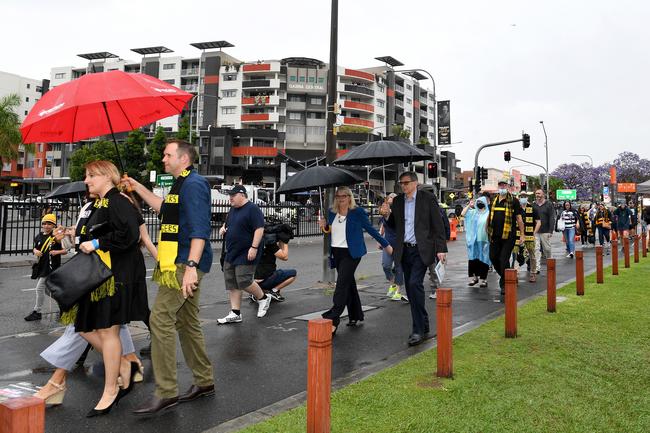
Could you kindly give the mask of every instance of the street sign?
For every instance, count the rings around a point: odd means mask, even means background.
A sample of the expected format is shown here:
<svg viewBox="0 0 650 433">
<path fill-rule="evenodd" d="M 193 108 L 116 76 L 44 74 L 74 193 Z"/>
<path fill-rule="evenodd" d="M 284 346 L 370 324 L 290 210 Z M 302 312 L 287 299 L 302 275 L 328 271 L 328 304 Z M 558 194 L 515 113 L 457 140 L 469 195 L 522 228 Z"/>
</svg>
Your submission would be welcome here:
<svg viewBox="0 0 650 433">
<path fill-rule="evenodd" d="M 632 193 L 636 192 L 636 184 L 634 183 L 618 183 L 617 186 L 617 191 L 620 193 L 629 192 L 627 193 Z"/>
<path fill-rule="evenodd" d="M 559 189 L 557 190 L 556 191 L 556 199 L 559 200 L 575 200 L 577 197 L 577 191 L 574 189 L 570 189 L 562 190 L 564 189 Z"/>
<path fill-rule="evenodd" d="M 449 193 L 449 198 L 454 199 L 455 197 L 455 193 L 451 192 L 453 193 Z"/>
<path fill-rule="evenodd" d="M 167 187 L 172 186 L 174 182 L 174 177 L 170 174 L 160 174 L 162 175 L 157 175 L 156 180 L 157 185 L 161 187 Z"/>
</svg>

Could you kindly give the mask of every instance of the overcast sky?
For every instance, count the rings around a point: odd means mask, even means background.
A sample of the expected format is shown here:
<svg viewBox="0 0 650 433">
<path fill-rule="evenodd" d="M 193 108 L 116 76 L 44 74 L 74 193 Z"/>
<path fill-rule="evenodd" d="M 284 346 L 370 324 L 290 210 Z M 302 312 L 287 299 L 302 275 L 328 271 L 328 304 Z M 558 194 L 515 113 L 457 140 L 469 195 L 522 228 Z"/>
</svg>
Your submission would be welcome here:
<svg viewBox="0 0 650 433">
<path fill-rule="evenodd" d="M 550 170 L 565 162 L 585 163 L 589 158 L 569 156 L 573 154 L 590 154 L 595 166 L 612 160 L 625 149 L 650 159 L 648 105 L 650 98 L 650 57 L 647 52 L 650 41 L 650 2 L 628 0 L 608 1 L 594 0 L 494 1 L 339 0 L 339 65 L 356 68 L 380 65 L 373 57 L 390 55 L 405 63 L 405 67 L 426 69 L 435 77 L 438 100 L 451 100 L 451 132 L 453 145 L 464 170 L 472 167 L 475 153 L 480 144 L 519 138 L 523 129 L 531 135 L 532 147 L 523 153 L 520 144 L 486 149 L 480 156 L 479 165 L 507 168 L 502 151 L 510 149 L 513 156 L 545 165 L 544 136 L 539 120 L 544 120 L 548 134 Z M 169 1 L 63 0 L 2 0 L 3 34 L 0 70 L 34 78 L 48 78 L 51 66 L 86 65 L 76 54 L 106 50 L 127 59 L 140 60 L 130 49 L 164 44 L 178 55 L 189 57 L 200 53 L 188 43 L 227 39 L 236 46 L 227 52 L 243 61 L 301 56 L 329 60 L 330 0 Z M 529 166 L 516 168 L 530 174 L 539 173 L 539 168 Z"/>
</svg>

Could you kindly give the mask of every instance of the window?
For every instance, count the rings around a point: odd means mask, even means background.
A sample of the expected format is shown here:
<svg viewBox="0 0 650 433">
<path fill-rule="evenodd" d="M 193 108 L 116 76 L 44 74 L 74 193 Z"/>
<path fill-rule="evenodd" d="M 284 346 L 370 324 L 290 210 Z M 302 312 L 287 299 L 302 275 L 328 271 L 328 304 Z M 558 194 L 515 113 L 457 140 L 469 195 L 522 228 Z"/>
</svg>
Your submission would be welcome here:
<svg viewBox="0 0 650 433">
<path fill-rule="evenodd" d="M 290 96 L 289 94 L 288 101 L 291 102 L 305 102 L 305 96 L 301 95 L 299 95 L 291 94 Z"/>
<path fill-rule="evenodd" d="M 295 82 L 297 79 L 298 78 L 294 75 L 293 75 L 289 77 L 289 81 L 291 82 Z"/>
<path fill-rule="evenodd" d="M 236 112 L 236 107 L 222 107 L 222 114 L 226 115 L 227 114 L 235 114 Z"/>
<path fill-rule="evenodd" d="M 411 118 L 412 117 L 412 113 L 408 112 L 405 113 L 407 118 Z"/>
<path fill-rule="evenodd" d="M 26 116 L 28 115 L 28 111 L 26 109 L 24 112 L 25 117 Z"/>
<path fill-rule="evenodd" d="M 308 82 L 313 83 L 315 82 L 315 77 L 311 76 L 312 77 L 308 77 Z"/>
<path fill-rule="evenodd" d="M 171 70 L 175 69 L 176 64 L 175 63 L 171 63 L 169 64 L 163 64 L 163 70 Z"/>
<path fill-rule="evenodd" d="M 175 83 L 175 79 L 165 79 L 167 80 L 162 80 L 165 82 L 169 84 L 174 85 Z"/>
<path fill-rule="evenodd" d="M 25 97 L 25 101 L 28 102 L 29 102 L 29 97 Z"/>
<path fill-rule="evenodd" d="M 42 93 L 42 86 L 36 86 L 35 90 L 37 91 L 35 92 Z"/>
<path fill-rule="evenodd" d="M 377 114 L 376 116 L 377 122 L 381 123 L 385 123 L 385 116 Z"/>
<path fill-rule="evenodd" d="M 66 77 L 66 73 L 56 73 L 55 75 L 55 79 L 65 79 Z"/>
<path fill-rule="evenodd" d="M 322 105 L 323 103 L 323 99 L 321 98 L 315 97 L 311 97 L 310 100 L 310 104 L 313 105 Z"/>
<path fill-rule="evenodd" d="M 410 98 L 406 98 L 406 103 L 408 104 L 412 104 L 412 99 Z"/>
<path fill-rule="evenodd" d="M 378 85 L 378 88 L 381 93 L 384 93 L 385 91 L 385 86 L 381 85 Z"/>
<path fill-rule="evenodd" d="M 318 83 L 324 83 L 325 78 L 323 77 L 319 77 L 318 79 Z"/>
<path fill-rule="evenodd" d="M 406 89 L 408 90 L 412 90 L 412 86 L 408 84 L 406 84 Z"/>
<path fill-rule="evenodd" d="M 377 100 L 377 106 L 381 108 L 385 107 L 385 101 L 378 99 Z"/>
<path fill-rule="evenodd" d="M 30 89 L 31 88 L 31 84 L 29 83 L 27 83 L 26 86 L 27 89 Z"/>
<path fill-rule="evenodd" d="M 235 81 L 237 78 L 237 74 L 235 73 L 226 73 L 228 74 L 223 74 L 223 80 L 226 81 Z"/>
<path fill-rule="evenodd" d="M 289 119 L 292 120 L 301 120 L 302 118 L 302 113 L 298 112 L 289 112 Z"/>
<path fill-rule="evenodd" d="M 232 97 L 236 97 L 237 91 L 236 89 L 225 89 L 227 90 L 222 90 L 222 97 L 227 98 Z"/>
<path fill-rule="evenodd" d="M 299 82 L 305 82 L 305 78 L 306 77 L 303 76 L 299 77 Z"/>
<path fill-rule="evenodd" d="M 307 114 L 307 118 L 310 119 L 325 119 L 325 113 L 319 112 L 308 112 Z"/>
</svg>

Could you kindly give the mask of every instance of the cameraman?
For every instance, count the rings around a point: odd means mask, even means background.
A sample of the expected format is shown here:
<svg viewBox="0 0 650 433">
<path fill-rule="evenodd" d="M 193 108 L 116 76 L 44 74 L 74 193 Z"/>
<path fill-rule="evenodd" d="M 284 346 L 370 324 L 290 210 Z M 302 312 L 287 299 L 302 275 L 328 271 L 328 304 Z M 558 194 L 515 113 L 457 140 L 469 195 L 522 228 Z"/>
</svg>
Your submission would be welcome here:
<svg viewBox="0 0 650 433">
<path fill-rule="evenodd" d="M 264 242 L 265 246 L 263 252 L 261 260 L 257 266 L 255 273 L 255 280 L 264 291 L 274 300 L 280 302 L 286 299 L 279 293 L 283 288 L 291 284 L 295 281 L 297 273 L 295 269 L 278 269 L 276 265 L 276 258 L 287 262 L 288 258 L 288 241 L 293 238 L 293 233 L 292 229 L 288 224 L 269 224 L 265 225 Z"/>
</svg>

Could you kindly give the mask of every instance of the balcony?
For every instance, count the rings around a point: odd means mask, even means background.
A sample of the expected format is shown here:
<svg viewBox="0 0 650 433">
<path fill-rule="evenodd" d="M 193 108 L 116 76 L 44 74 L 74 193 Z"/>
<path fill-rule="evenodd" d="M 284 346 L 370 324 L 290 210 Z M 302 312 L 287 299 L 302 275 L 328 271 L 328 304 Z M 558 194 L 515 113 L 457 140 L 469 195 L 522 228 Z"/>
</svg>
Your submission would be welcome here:
<svg viewBox="0 0 650 433">
<path fill-rule="evenodd" d="M 404 103 L 403 100 L 397 99 L 395 99 L 395 105 L 398 107 L 402 108 L 404 107 Z"/>
<path fill-rule="evenodd" d="M 181 85 L 181 90 L 183 90 L 187 92 L 197 92 L 198 90 L 198 84 L 183 84 L 185 85 Z"/>
<path fill-rule="evenodd" d="M 190 69 L 182 69 L 181 72 L 181 76 L 198 76 L 199 74 L 199 69 L 197 68 L 194 68 Z"/>
<path fill-rule="evenodd" d="M 374 91 L 371 89 L 366 87 L 350 84 L 345 84 L 344 87 L 344 91 L 358 93 L 369 96 L 374 97 Z"/>
<path fill-rule="evenodd" d="M 346 100 L 343 105 L 346 109 L 358 110 L 366 112 L 374 113 L 374 107 L 373 105 L 357 102 L 350 101 Z"/>
<path fill-rule="evenodd" d="M 261 157 L 276 157 L 278 154 L 278 149 L 274 147 L 236 146 L 231 148 L 231 156 L 236 157 L 254 156 Z"/>
<path fill-rule="evenodd" d="M 249 64 L 243 65 L 243 74 L 249 73 L 262 72 L 280 72 L 280 62 L 273 62 L 271 63 L 261 63 Z"/>
<path fill-rule="evenodd" d="M 305 111 L 306 109 L 306 102 L 302 101 L 292 101 L 288 100 L 286 105 L 286 109 L 288 110 L 295 111 Z"/>
<path fill-rule="evenodd" d="M 374 74 L 369 73 L 361 71 L 350 69 L 345 69 L 344 71 L 344 75 L 348 77 L 354 77 L 352 78 L 362 79 L 370 82 L 374 82 L 375 78 Z"/>
<path fill-rule="evenodd" d="M 395 86 L 395 91 L 399 92 L 403 94 L 404 94 L 404 87 L 396 83 Z"/>
<path fill-rule="evenodd" d="M 427 133 L 429 129 L 427 124 L 425 123 L 420 123 L 419 128 L 422 133 Z"/>
<path fill-rule="evenodd" d="M 348 117 L 344 117 L 344 124 L 347 125 L 352 125 L 365 127 L 369 128 L 373 128 L 374 127 L 374 123 L 372 120 L 368 120 L 359 118 Z"/>
<path fill-rule="evenodd" d="M 402 126 L 405 122 L 405 118 L 403 115 L 399 114 L 395 114 L 395 123 L 398 124 L 402 124 Z"/>
<path fill-rule="evenodd" d="M 249 114 L 241 114 L 241 123 L 275 123 L 279 122 L 279 117 L 280 119 L 279 113 L 253 113 Z"/>
<path fill-rule="evenodd" d="M 280 84 L 281 84 L 279 79 L 261 79 L 257 80 L 248 80 L 242 82 L 242 88 L 280 88 Z"/>
<path fill-rule="evenodd" d="M 275 95 L 270 96 L 262 96 L 246 97 L 242 97 L 241 102 L 242 106 L 250 106 L 279 105 L 279 97 Z"/>
<path fill-rule="evenodd" d="M 275 129 L 264 129 L 252 128 L 250 129 L 238 129 L 234 131 L 234 135 L 241 138 L 279 138 L 280 133 Z"/>
</svg>

